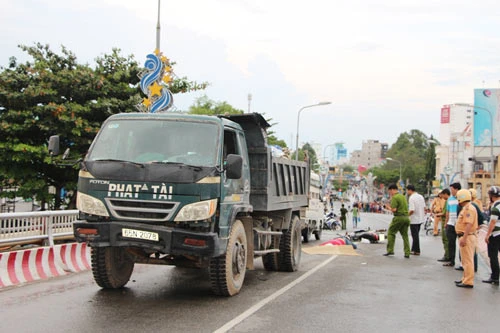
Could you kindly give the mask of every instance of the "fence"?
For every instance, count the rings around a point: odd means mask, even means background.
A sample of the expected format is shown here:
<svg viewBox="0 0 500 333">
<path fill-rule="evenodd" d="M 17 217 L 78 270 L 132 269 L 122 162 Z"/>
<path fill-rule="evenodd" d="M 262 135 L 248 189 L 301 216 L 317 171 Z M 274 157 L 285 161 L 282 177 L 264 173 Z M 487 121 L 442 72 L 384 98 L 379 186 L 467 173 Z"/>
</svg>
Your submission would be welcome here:
<svg viewBox="0 0 500 333">
<path fill-rule="evenodd" d="M 78 218 L 78 210 L 66 210 L 64 211 L 44 211 L 17 213 L 6 213 L 0 214 L 0 246 L 9 246 L 36 243 L 42 243 L 45 245 L 54 246 L 54 240 L 74 239 L 73 232 L 73 222 Z"/>
</svg>

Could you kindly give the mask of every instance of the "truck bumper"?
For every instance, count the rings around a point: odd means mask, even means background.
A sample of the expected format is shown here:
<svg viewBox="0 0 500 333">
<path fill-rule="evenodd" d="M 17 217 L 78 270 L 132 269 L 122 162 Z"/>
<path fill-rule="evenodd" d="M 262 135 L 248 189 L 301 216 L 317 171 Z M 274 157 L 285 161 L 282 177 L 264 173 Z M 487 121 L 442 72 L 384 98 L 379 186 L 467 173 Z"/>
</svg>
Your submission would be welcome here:
<svg viewBox="0 0 500 333">
<path fill-rule="evenodd" d="M 181 230 L 163 226 L 151 225 L 141 223 L 121 222 L 117 221 L 111 222 L 96 222 L 76 221 L 73 225 L 74 234 L 77 242 L 87 242 L 91 247 L 105 247 L 109 246 L 122 247 L 138 247 L 151 250 L 158 251 L 165 254 L 178 255 L 192 255 L 204 257 L 216 257 L 222 255 L 225 251 L 225 245 L 227 240 L 219 238 L 216 233 L 199 233 L 186 230 Z M 131 229 L 135 231 L 157 234 L 158 240 L 154 240 L 124 237 L 123 234 L 123 229 Z"/>
</svg>

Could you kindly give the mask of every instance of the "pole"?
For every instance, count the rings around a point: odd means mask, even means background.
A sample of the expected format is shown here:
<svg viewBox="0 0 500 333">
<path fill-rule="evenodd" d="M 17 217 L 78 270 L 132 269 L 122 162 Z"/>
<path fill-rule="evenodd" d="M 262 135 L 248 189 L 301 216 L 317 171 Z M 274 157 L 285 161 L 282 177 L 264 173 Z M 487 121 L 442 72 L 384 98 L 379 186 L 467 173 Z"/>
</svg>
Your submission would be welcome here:
<svg viewBox="0 0 500 333">
<path fill-rule="evenodd" d="M 298 160 L 298 152 L 299 134 L 299 120 L 301 111 L 307 108 L 318 106 L 331 104 L 331 102 L 327 101 L 325 102 L 320 102 L 316 104 L 310 105 L 305 106 L 299 109 L 297 116 L 297 120 L 296 137 L 296 147 L 295 160 Z"/>
<path fill-rule="evenodd" d="M 308 106 L 306 106 L 299 109 L 297 117 L 296 137 L 296 145 L 295 160 L 298 160 L 298 152 L 299 134 L 299 120 L 301 111 L 307 107 Z"/>
<path fill-rule="evenodd" d="M 158 0 L 158 16 L 156 32 L 156 49 L 158 53 L 160 50 L 160 0 Z"/>
</svg>

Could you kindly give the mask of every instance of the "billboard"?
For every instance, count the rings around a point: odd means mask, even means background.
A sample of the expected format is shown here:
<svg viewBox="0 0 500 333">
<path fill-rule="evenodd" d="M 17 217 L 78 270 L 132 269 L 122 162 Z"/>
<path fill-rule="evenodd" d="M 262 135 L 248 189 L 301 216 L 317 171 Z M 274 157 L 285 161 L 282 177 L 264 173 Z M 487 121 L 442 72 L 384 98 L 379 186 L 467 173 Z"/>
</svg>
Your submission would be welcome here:
<svg viewBox="0 0 500 333">
<path fill-rule="evenodd" d="M 493 145 L 498 146 L 500 139 L 500 89 L 474 89 L 474 146 L 490 146 L 493 133 Z"/>
<path fill-rule="evenodd" d="M 450 121 L 450 106 L 446 105 L 441 108 L 441 124 L 449 123 Z"/>
</svg>

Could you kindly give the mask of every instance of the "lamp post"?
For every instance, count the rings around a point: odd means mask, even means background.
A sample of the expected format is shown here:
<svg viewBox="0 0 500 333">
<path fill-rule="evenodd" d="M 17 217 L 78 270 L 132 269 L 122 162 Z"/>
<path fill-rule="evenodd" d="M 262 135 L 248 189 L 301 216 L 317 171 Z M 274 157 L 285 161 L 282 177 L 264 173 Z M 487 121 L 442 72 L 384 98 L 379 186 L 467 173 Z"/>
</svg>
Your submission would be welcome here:
<svg viewBox="0 0 500 333">
<path fill-rule="evenodd" d="M 393 161 L 399 163 L 400 174 L 399 179 L 401 183 L 402 177 L 402 163 L 398 160 L 392 159 L 394 158 L 387 157 L 386 160 Z"/>
<path fill-rule="evenodd" d="M 311 108 L 312 107 L 326 105 L 331 104 L 331 102 L 329 101 L 323 101 L 325 102 L 320 102 L 316 104 L 310 105 L 305 106 L 299 109 L 297 116 L 297 121 L 296 140 L 296 149 L 295 160 L 298 160 L 298 152 L 299 134 L 299 120 L 301 111 L 307 108 Z"/>
<path fill-rule="evenodd" d="M 492 187 L 494 184 L 495 186 L 495 176 L 494 163 L 493 142 L 493 133 L 494 135 L 493 126 L 493 119 L 492 114 L 489 109 L 471 104 L 465 103 L 457 103 L 453 105 L 459 106 L 470 107 L 476 109 L 476 108 L 487 112 L 489 116 L 490 120 L 490 165 L 491 176 L 490 178 Z"/>
</svg>

